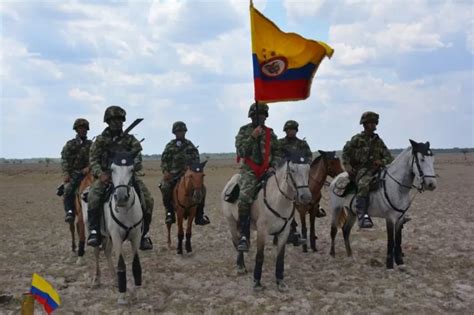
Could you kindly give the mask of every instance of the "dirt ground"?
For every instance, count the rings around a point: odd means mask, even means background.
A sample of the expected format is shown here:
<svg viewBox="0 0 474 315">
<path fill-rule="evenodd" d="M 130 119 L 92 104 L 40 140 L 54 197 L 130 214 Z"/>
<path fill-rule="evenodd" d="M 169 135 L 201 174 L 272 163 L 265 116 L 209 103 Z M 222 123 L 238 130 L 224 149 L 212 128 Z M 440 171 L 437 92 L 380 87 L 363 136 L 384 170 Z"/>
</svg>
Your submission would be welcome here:
<svg viewBox="0 0 474 315">
<path fill-rule="evenodd" d="M 231 161 L 211 160 L 206 169 L 206 184 L 208 188 L 207 212 L 213 224 L 204 227 L 194 226 L 192 255 L 177 256 L 175 249 L 167 249 L 163 209 L 158 189 L 159 173 L 159 161 L 146 162 L 144 180 L 155 198 L 154 220 L 151 229 L 155 248 L 148 252 L 140 252 L 143 271 L 143 287 L 139 290 L 133 290 L 130 250 L 127 244 L 126 259 L 130 304 L 122 307 L 117 304 L 116 280 L 107 270 L 105 259 L 100 263 L 104 270 L 102 285 L 98 288 L 91 287 L 94 261 L 92 249 L 86 248 L 85 265 L 76 265 L 76 258 L 71 251 L 71 239 L 59 198 L 55 194 L 55 188 L 60 181 L 59 165 L 1 165 L 0 182 L 0 314 L 18 314 L 23 293 L 29 290 L 33 271 L 42 275 L 56 288 L 63 302 L 56 314 L 88 314 L 92 313 L 123 314 L 161 313 L 174 314 L 307 314 L 322 313 L 349 314 L 384 313 L 421 314 L 472 313 L 474 306 L 474 193 L 474 155 L 450 154 L 438 154 L 435 166 L 438 176 L 438 188 L 433 192 L 426 192 L 416 197 L 409 212 L 413 220 L 405 226 L 403 243 L 406 269 L 385 270 L 386 233 L 384 220 L 374 219 L 376 227 L 370 231 L 360 231 L 355 227 L 352 236 L 353 259 L 346 258 L 341 232 L 337 235 L 336 259 L 329 256 L 329 216 L 317 220 L 318 252 L 303 253 L 300 247 L 287 246 L 285 265 L 285 279 L 290 289 L 286 294 L 277 290 L 274 279 L 275 253 L 269 237 L 265 254 L 262 281 L 266 288 L 263 292 L 253 292 L 252 282 L 255 248 L 245 257 L 249 274 L 237 275 L 234 265 L 236 255 L 230 240 L 227 224 L 221 213 L 219 197 L 222 188 L 238 167 Z M 324 192 L 322 204 L 329 214 L 327 192 Z M 176 229 L 173 229 L 173 244 L 176 244 Z"/>
</svg>

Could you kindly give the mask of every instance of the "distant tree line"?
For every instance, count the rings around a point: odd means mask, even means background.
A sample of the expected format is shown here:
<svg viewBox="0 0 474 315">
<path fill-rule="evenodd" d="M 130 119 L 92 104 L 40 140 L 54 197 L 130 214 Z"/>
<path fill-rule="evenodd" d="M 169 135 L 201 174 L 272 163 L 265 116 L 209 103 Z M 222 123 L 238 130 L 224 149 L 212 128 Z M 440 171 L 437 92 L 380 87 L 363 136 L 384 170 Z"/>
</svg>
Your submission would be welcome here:
<svg viewBox="0 0 474 315">
<path fill-rule="evenodd" d="M 61 158 L 37 158 L 15 159 L 0 158 L 0 164 L 44 164 L 48 166 L 50 164 L 56 164 L 61 162 Z M 223 152 L 221 153 L 202 153 L 200 156 L 202 160 L 208 160 L 212 159 L 216 160 L 223 159 L 236 159 L 236 153 L 229 153 Z M 440 149 L 433 149 L 434 154 L 453 153 L 461 153 L 465 155 L 474 152 L 474 148 L 462 148 L 454 147 L 456 148 Z M 161 160 L 161 154 L 143 154 L 143 160 Z M 398 155 L 404 149 L 389 149 L 393 156 Z M 342 152 L 341 150 L 336 151 L 338 156 L 341 156 Z M 313 156 L 318 157 L 319 153 L 314 151 Z"/>
</svg>

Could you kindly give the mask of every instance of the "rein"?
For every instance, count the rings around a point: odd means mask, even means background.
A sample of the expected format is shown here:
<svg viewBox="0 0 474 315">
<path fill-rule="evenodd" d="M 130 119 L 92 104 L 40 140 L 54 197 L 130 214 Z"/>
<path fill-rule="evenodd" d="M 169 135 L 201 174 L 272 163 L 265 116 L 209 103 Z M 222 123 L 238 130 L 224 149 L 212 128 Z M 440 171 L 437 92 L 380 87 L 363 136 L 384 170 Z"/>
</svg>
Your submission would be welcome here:
<svg viewBox="0 0 474 315">
<path fill-rule="evenodd" d="M 143 215 L 141 218 L 138 222 L 131 226 L 127 226 L 120 221 L 114 214 L 114 212 L 112 208 L 112 197 L 109 202 L 109 207 L 112 218 L 120 227 L 126 231 L 126 233 L 122 240 L 123 241 L 127 239 L 131 230 L 132 230 L 142 223 L 143 219 Z M 134 195 L 134 199 L 132 204 L 130 207 L 134 205 L 135 203 L 135 193 Z M 120 185 L 116 187 L 125 186 L 129 187 L 126 185 Z M 115 210 L 117 209 L 117 206 L 116 205 Z"/>
<path fill-rule="evenodd" d="M 409 186 L 402 183 L 395 178 L 389 173 L 388 169 L 385 169 L 382 179 L 382 184 L 385 198 L 388 202 L 392 209 L 403 214 L 408 210 L 417 194 L 413 196 L 405 209 L 400 209 L 396 207 L 390 199 L 387 191 L 385 178 L 387 174 L 394 182 L 400 186 L 409 190 L 413 188 L 417 189 L 418 192 L 421 193 L 424 191 L 424 178 L 435 178 L 435 175 L 425 175 L 420 166 L 418 157 L 417 157 L 416 153 L 412 153 L 411 169 L 413 170 L 413 164 L 416 163 L 417 169 L 419 173 L 419 177 L 421 178 L 421 182 L 419 187 L 412 184 Z M 413 175 L 415 173 L 412 171 Z"/>
<path fill-rule="evenodd" d="M 293 202 L 293 207 L 290 216 L 286 218 L 282 216 L 275 210 L 271 206 L 268 202 L 267 197 L 267 185 L 268 179 L 265 183 L 263 188 L 264 198 L 264 203 L 267 208 L 277 217 L 284 221 L 282 228 L 277 232 L 270 234 L 275 236 L 280 234 L 286 227 L 288 223 L 294 218 L 295 208 L 294 204 L 295 198 L 291 198 L 281 190 L 276 174 L 273 174 L 279 191 L 286 199 Z M 289 170 L 289 161 L 287 161 L 286 181 L 288 181 L 288 176 L 291 180 L 291 183 L 296 191 L 296 196 L 298 196 L 298 188 L 306 188 L 310 186 L 306 185 L 302 185 L 298 186 L 295 181 Z"/>
</svg>

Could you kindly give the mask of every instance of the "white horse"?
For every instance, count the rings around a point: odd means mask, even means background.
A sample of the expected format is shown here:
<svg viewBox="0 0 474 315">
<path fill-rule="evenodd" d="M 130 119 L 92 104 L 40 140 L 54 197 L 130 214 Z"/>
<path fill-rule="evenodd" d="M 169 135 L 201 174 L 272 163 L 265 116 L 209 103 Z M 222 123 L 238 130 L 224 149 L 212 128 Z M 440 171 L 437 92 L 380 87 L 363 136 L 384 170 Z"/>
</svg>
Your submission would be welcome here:
<svg viewBox="0 0 474 315">
<path fill-rule="evenodd" d="M 283 161 L 274 174 L 265 181 L 254 202 L 251 209 L 251 228 L 257 231 L 257 249 L 254 273 L 254 290 L 262 290 L 261 277 L 264 254 L 264 249 L 267 235 L 278 235 L 278 242 L 276 250 L 276 280 L 279 291 L 287 291 L 287 286 L 283 280 L 285 247 L 290 229 L 290 225 L 295 213 L 294 202 L 305 204 L 309 203 L 312 197 L 308 185 L 309 171 L 310 167 L 305 158 L 299 155 L 287 160 Z M 238 182 L 241 174 L 235 174 L 225 186 L 221 196 L 223 214 L 228 220 L 233 243 L 236 249 L 239 240 L 238 223 L 238 211 L 237 202 L 231 203 L 224 200 L 227 191 L 231 190 Z M 238 252 L 237 261 L 238 273 L 246 273 L 243 252 Z"/>
<path fill-rule="evenodd" d="M 381 171 L 381 185 L 377 190 L 370 193 L 370 200 L 368 210 L 369 215 L 375 217 L 386 218 L 387 236 L 388 236 L 386 265 L 388 269 L 393 269 L 393 260 L 398 266 L 403 264 L 403 255 L 401 247 L 402 237 L 402 229 L 405 222 L 405 214 L 411 204 L 410 193 L 411 189 L 415 188 L 420 192 L 427 190 L 433 191 L 437 184 L 434 169 L 434 158 L 428 142 L 420 143 L 410 140 L 411 146 L 401 152 L 387 168 Z M 350 245 L 350 232 L 356 220 L 356 212 L 354 202 L 354 193 L 341 197 L 335 193 L 335 185 L 341 177 L 347 177 L 347 171 L 337 176 L 330 185 L 330 203 L 332 208 L 331 235 L 331 248 L 330 255 L 335 257 L 335 239 L 339 221 L 345 221 L 342 227 L 347 256 L 352 256 L 352 251 Z M 348 215 L 347 219 L 343 219 L 344 213 Z"/>
<path fill-rule="evenodd" d="M 117 272 L 119 293 L 118 304 L 128 304 L 125 294 L 127 290 L 126 271 L 125 261 L 123 257 L 122 248 L 123 242 L 128 239 L 131 243 L 133 259 L 132 270 L 136 287 L 141 286 L 142 280 L 142 271 L 138 253 L 143 227 L 143 215 L 139 197 L 133 186 L 132 180 L 135 154 L 125 152 L 115 153 L 112 159 L 110 168 L 113 187 L 113 192 L 105 203 L 103 208 L 104 220 L 101 231 L 103 237 L 102 244 L 110 269 L 115 274 L 115 269 L 111 255 L 113 247 Z M 95 284 L 100 285 L 99 251 L 99 247 L 95 248 L 96 267 Z M 84 219 L 87 228 L 87 211 L 83 211 Z"/>
</svg>

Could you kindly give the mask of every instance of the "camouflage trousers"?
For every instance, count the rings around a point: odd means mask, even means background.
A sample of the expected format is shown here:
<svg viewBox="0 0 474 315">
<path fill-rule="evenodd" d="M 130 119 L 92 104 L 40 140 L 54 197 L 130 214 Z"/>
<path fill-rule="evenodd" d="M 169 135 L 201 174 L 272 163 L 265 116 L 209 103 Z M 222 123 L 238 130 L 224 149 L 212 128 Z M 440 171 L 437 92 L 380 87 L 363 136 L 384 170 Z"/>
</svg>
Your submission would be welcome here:
<svg viewBox="0 0 474 315">
<path fill-rule="evenodd" d="M 357 190 L 357 194 L 355 194 L 359 197 L 367 197 L 369 196 L 370 188 L 370 184 L 374 174 L 376 173 L 376 170 L 366 169 L 368 168 L 361 168 L 357 173 L 355 178 L 356 180 Z"/>
<path fill-rule="evenodd" d="M 238 201 L 239 202 L 238 207 L 239 216 L 246 216 L 250 215 L 251 207 L 255 199 L 257 192 L 259 180 L 253 171 L 249 169 L 242 167 L 240 171 L 241 176 L 238 183 L 240 190 Z"/>
<path fill-rule="evenodd" d="M 98 179 L 95 179 L 90 188 L 88 196 L 88 205 L 89 209 L 100 209 L 105 201 L 103 200 L 105 192 L 107 186 Z M 143 211 L 146 214 L 152 215 L 154 204 L 154 200 L 145 184 L 139 178 L 135 177 L 134 180 L 135 184 L 140 191 L 139 196 Z"/>
<path fill-rule="evenodd" d="M 84 177 L 83 175 L 73 174 L 74 175 L 70 176 L 70 181 L 64 184 L 64 208 L 66 212 L 69 210 L 74 210 L 75 206 L 75 200 L 76 194 L 81 182 Z"/>
</svg>

